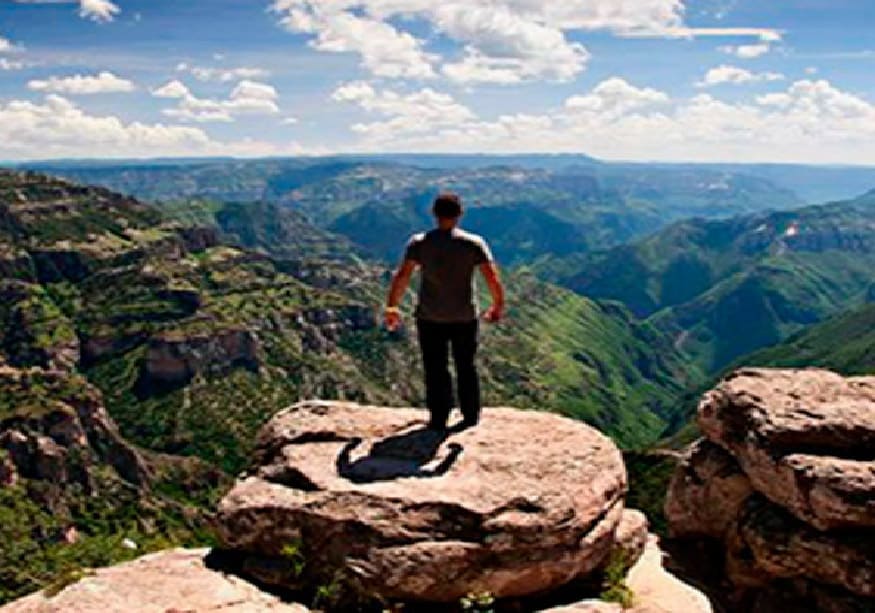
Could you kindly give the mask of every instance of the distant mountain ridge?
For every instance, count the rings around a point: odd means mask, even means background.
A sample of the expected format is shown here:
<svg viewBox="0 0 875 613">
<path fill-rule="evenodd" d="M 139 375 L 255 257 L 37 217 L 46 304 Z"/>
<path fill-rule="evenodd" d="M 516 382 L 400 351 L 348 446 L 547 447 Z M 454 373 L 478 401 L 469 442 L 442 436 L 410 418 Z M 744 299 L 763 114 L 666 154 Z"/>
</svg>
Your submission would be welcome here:
<svg viewBox="0 0 875 613">
<path fill-rule="evenodd" d="M 688 171 L 740 174 L 767 180 L 796 193 L 804 202 L 815 203 L 849 199 L 875 186 L 875 167 L 830 165 L 814 165 L 783 163 L 711 163 L 608 161 L 581 154 L 426 154 L 408 153 L 404 154 L 375 154 L 341 155 L 312 158 L 320 163 L 387 163 L 436 169 L 451 169 L 505 166 L 553 171 L 581 168 L 608 173 L 639 172 L 643 169 L 677 172 Z M 137 160 L 69 160 L 37 161 L 17 164 L 21 167 L 62 174 L 70 170 L 120 167 L 193 166 L 216 164 L 235 164 L 241 161 L 233 158 L 212 157 L 208 158 L 177 158 Z M 286 162 L 290 159 L 269 158 L 252 161 L 258 163 Z"/>
<path fill-rule="evenodd" d="M 489 236 L 501 258 L 510 263 L 529 263 L 544 255 L 563 255 L 613 246 L 658 230 L 673 221 L 692 216 L 723 217 L 769 209 L 787 209 L 803 204 L 793 192 L 760 178 L 722 171 L 688 169 L 622 168 L 569 157 L 567 165 L 538 168 L 519 163 L 520 157 L 487 157 L 496 165 L 476 164 L 464 167 L 447 164 L 438 168 L 398 163 L 390 157 L 361 158 L 219 161 L 173 165 L 128 164 L 40 166 L 47 170 L 76 180 L 99 184 L 152 201 L 174 202 L 204 200 L 223 203 L 263 201 L 303 213 L 316 227 L 349 237 L 373 257 L 393 262 L 398 256 L 397 247 L 386 245 L 384 237 L 411 234 L 429 222 L 430 204 L 437 192 L 449 189 L 460 193 L 467 205 L 466 225 Z M 429 158 L 411 158 L 425 165 Z"/>
</svg>

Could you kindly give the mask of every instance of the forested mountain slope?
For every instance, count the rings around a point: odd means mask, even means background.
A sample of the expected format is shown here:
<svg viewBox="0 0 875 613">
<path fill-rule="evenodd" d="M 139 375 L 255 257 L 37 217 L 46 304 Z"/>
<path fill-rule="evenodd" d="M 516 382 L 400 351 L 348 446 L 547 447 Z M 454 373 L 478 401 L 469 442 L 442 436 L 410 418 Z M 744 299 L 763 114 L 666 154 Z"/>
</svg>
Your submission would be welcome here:
<svg viewBox="0 0 875 613">
<path fill-rule="evenodd" d="M 388 334 L 376 322 L 376 307 L 382 302 L 388 270 L 348 255 L 346 241 L 311 229 L 304 221 L 267 223 L 260 208 L 228 207 L 163 211 L 101 189 L 83 187 L 35 175 L 4 173 L 0 181 L 3 252 L 4 334 L 0 344 L 10 365 L 75 368 L 105 392 L 108 407 L 125 434 L 142 445 L 170 452 L 196 453 L 233 471 L 240 467 L 247 450 L 237 447 L 270 413 L 301 397 L 347 398 L 382 403 L 422 403 L 415 345 L 409 334 Z M 599 425 L 628 445 L 643 444 L 660 433 L 663 419 L 651 410 L 680 390 L 689 376 L 678 353 L 650 325 L 641 325 L 619 306 L 600 305 L 520 273 L 509 278 L 512 308 L 507 323 L 484 331 L 483 359 L 486 400 L 495 403 L 513 402 L 527 407 L 559 410 Z M 228 217 L 218 228 L 190 223 Z M 307 234 L 325 253 L 299 238 Z"/>
<path fill-rule="evenodd" d="M 869 288 L 875 281 L 875 191 L 855 200 L 788 211 L 737 217 L 727 220 L 688 219 L 636 243 L 592 254 L 580 254 L 544 263 L 538 272 L 575 291 L 594 298 L 619 300 L 674 338 L 677 348 L 689 354 L 706 372 L 715 372 L 744 354 L 778 342 L 799 329 L 866 301 Z"/>
</svg>

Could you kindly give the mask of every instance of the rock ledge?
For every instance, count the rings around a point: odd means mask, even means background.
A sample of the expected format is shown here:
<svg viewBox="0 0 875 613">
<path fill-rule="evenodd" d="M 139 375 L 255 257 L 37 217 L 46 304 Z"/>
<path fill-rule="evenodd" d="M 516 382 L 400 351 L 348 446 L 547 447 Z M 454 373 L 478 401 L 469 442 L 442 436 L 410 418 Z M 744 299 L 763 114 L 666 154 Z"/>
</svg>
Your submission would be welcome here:
<svg viewBox="0 0 875 613">
<path fill-rule="evenodd" d="M 423 410 L 374 407 L 338 402 L 304 402 L 283 411 L 266 424 L 259 437 L 255 464 L 220 504 L 216 525 L 223 547 L 242 556 L 242 573 L 265 583 L 293 589 L 302 585 L 317 585 L 341 577 L 369 593 L 391 600 L 453 602 L 470 591 L 488 591 L 499 597 L 516 597 L 545 592 L 593 572 L 603 564 L 620 534 L 636 559 L 643 547 L 646 524 L 627 520 L 641 529 L 620 530 L 627 479 L 620 452 L 608 438 L 584 424 L 551 414 L 503 408 L 486 409 L 479 427 L 443 435 L 424 429 L 428 414 Z"/>
</svg>

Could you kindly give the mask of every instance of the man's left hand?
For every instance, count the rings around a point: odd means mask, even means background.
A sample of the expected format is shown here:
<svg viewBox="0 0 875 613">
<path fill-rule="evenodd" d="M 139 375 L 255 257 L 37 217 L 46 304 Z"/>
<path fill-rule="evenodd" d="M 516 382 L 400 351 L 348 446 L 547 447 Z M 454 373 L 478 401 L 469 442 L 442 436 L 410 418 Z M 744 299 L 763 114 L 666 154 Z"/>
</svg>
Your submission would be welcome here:
<svg viewBox="0 0 875 613">
<path fill-rule="evenodd" d="M 483 317 L 487 322 L 492 323 L 497 323 L 502 320 L 504 316 L 503 307 L 500 307 L 493 305 L 484 313 Z"/>
<path fill-rule="evenodd" d="M 396 308 L 390 308 L 385 309 L 384 316 L 385 326 L 389 331 L 394 332 L 400 328 L 402 319 L 400 311 Z"/>
</svg>

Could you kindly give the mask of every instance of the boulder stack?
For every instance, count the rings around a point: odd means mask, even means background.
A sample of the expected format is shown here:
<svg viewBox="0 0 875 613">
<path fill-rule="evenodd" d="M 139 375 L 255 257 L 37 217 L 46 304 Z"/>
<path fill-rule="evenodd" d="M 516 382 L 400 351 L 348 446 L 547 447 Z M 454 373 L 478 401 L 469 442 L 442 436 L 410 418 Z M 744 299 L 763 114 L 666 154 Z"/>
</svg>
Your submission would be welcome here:
<svg viewBox="0 0 875 613">
<path fill-rule="evenodd" d="M 737 590 L 737 601 L 747 608 L 770 611 L 804 604 L 815 610 L 858 611 L 875 609 L 875 377 L 845 378 L 825 370 L 741 369 L 704 396 L 698 411 L 698 424 L 705 437 L 693 445 L 674 476 L 665 507 L 673 536 L 715 538 L 724 545 L 726 574 Z"/>
<path fill-rule="evenodd" d="M 343 585 L 385 601 L 456 602 L 469 592 L 488 592 L 499 598 L 541 594 L 593 573 L 605 565 L 612 551 L 623 550 L 630 563 L 639 557 L 646 541 L 646 522 L 640 514 L 625 511 L 626 474 L 620 452 L 608 438 L 584 424 L 551 414 L 502 408 L 486 409 L 479 427 L 442 433 L 426 429 L 426 411 L 366 406 L 340 402 L 304 402 L 283 411 L 266 424 L 259 436 L 255 463 L 220 504 L 216 523 L 222 547 L 240 557 L 240 573 L 264 584 L 292 590 L 309 585 Z"/>
</svg>

